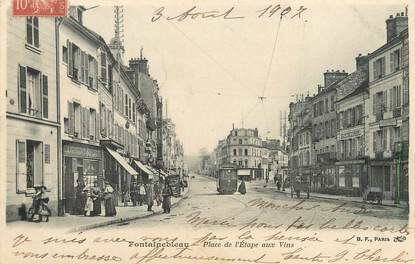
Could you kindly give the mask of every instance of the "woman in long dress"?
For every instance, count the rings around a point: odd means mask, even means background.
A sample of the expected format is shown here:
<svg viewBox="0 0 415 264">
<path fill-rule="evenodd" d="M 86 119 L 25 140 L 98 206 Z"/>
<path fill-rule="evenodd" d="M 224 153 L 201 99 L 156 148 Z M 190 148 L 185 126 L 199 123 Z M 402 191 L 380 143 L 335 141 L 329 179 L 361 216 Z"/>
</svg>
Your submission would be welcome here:
<svg viewBox="0 0 415 264">
<path fill-rule="evenodd" d="M 154 191 L 152 183 L 148 183 L 146 187 L 146 197 L 147 207 L 148 207 L 147 211 L 152 211 L 152 207 L 154 203 Z"/>
<path fill-rule="evenodd" d="M 107 180 L 105 183 L 104 195 L 105 207 L 105 216 L 115 216 L 116 214 L 116 210 L 114 200 L 114 190 Z"/>
<path fill-rule="evenodd" d="M 49 198 L 46 192 L 47 191 L 47 187 L 45 186 L 41 186 L 40 202 L 39 215 L 39 222 L 43 221 L 42 220 L 42 217 L 45 217 L 47 223 L 49 220 L 49 216 L 51 215 L 51 211 L 48 205 L 49 199 Z"/>
<path fill-rule="evenodd" d="M 74 206 L 72 210 L 72 214 L 75 215 L 80 215 L 84 214 L 85 202 L 86 202 L 85 195 L 84 191 L 83 191 L 85 187 L 83 182 L 78 179 L 77 182 L 76 190 L 75 195 L 75 201 Z"/>
<path fill-rule="evenodd" d="M 166 181 L 163 189 L 162 194 L 163 198 L 162 207 L 164 211 L 164 213 L 170 213 L 171 205 L 171 197 L 173 193 L 171 188 Z"/>
<path fill-rule="evenodd" d="M 93 214 L 94 216 L 99 215 L 101 215 L 101 191 L 99 187 L 98 186 L 98 182 L 96 181 L 94 181 L 94 185 L 91 189 L 91 195 L 93 202 Z"/>
<path fill-rule="evenodd" d="M 246 195 L 246 187 L 244 179 L 243 178 L 238 188 L 238 192 L 239 192 L 244 195 L 245 193 Z"/>
</svg>

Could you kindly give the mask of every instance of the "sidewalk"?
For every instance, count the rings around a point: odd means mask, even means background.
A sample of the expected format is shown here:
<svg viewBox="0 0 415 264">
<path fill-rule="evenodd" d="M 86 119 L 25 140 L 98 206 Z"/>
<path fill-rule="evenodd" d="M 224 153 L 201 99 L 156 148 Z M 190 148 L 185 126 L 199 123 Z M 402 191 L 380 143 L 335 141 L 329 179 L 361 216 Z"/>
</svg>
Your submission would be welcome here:
<svg viewBox="0 0 415 264">
<path fill-rule="evenodd" d="M 102 205 L 102 216 L 88 217 L 77 215 L 71 215 L 67 214 L 64 216 L 53 216 L 49 218 L 49 222 L 36 223 L 24 221 L 16 221 L 7 223 L 7 227 L 14 228 L 21 228 L 19 227 L 50 230 L 51 229 L 58 229 L 67 232 L 67 233 L 78 232 L 114 224 L 119 224 L 163 213 L 161 206 L 153 205 L 153 212 L 149 212 L 146 205 L 133 207 L 132 206 L 124 207 L 122 206 L 116 207 L 117 215 L 113 217 L 104 217 L 105 211 Z M 187 187 L 179 198 L 172 197 L 172 207 L 177 206 L 181 200 L 187 198 L 189 194 L 189 187 Z"/>
<path fill-rule="evenodd" d="M 324 199 L 336 200 L 340 201 L 361 203 L 365 204 L 362 197 L 353 197 L 338 195 L 325 194 L 321 193 L 310 192 L 310 197 Z M 270 181 L 266 184 L 264 180 L 251 181 L 251 186 L 255 188 L 265 188 L 275 190 L 275 192 L 284 193 L 288 196 L 291 196 L 291 189 L 286 187 L 285 191 L 278 190 L 274 183 Z M 405 201 L 401 201 L 400 205 L 394 204 L 394 200 L 383 200 L 381 206 L 386 206 L 407 209 L 409 204 Z M 306 198 L 308 193 L 302 192 L 300 196 L 302 198 Z M 296 195 L 294 192 L 294 197 Z"/>
</svg>

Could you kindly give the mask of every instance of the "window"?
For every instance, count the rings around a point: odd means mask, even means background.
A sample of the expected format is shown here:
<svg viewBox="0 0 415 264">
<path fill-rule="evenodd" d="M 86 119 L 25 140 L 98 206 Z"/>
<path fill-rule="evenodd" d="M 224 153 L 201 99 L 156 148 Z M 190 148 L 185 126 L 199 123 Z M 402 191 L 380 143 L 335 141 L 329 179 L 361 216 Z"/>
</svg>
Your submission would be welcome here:
<svg viewBox="0 0 415 264">
<path fill-rule="evenodd" d="M 125 110 L 124 114 L 127 116 L 128 116 L 128 96 L 129 95 L 125 94 Z"/>
<path fill-rule="evenodd" d="M 91 108 L 89 110 L 89 139 L 91 140 L 95 140 L 97 139 L 96 116 L 96 110 Z"/>
<path fill-rule="evenodd" d="M 131 119 L 132 117 L 131 106 L 132 106 L 131 102 L 131 98 L 128 98 L 128 118 Z"/>
<path fill-rule="evenodd" d="M 112 65 L 109 64 L 108 67 L 108 88 L 110 92 L 112 92 L 113 82 L 113 73 L 112 69 L 113 69 Z"/>
<path fill-rule="evenodd" d="M 247 156 L 248 156 L 248 149 L 244 149 L 244 155 Z"/>
<path fill-rule="evenodd" d="M 392 73 L 399 70 L 400 68 L 400 60 L 401 62 L 400 53 L 400 49 L 398 49 L 396 50 L 390 54 L 390 72 Z"/>
<path fill-rule="evenodd" d="M 237 150 L 235 149 L 233 149 L 233 155 L 236 156 L 237 154 Z"/>
<path fill-rule="evenodd" d="M 26 22 L 26 43 L 37 48 L 39 48 L 39 21 L 38 17 L 27 17 Z"/>
<path fill-rule="evenodd" d="M 62 59 L 64 63 L 68 63 L 68 50 L 66 46 L 62 46 Z"/>
<path fill-rule="evenodd" d="M 82 127 L 81 118 L 81 108 L 80 104 L 76 103 L 73 103 L 74 113 L 74 136 L 77 137 L 81 137 L 81 125 Z"/>
<path fill-rule="evenodd" d="M 238 149 L 238 155 L 241 156 L 242 156 L 242 149 Z"/>
<path fill-rule="evenodd" d="M 16 170 L 17 174 L 17 184 L 16 188 L 18 193 L 24 192 L 28 189 L 32 188 L 36 185 L 43 185 L 43 146 L 42 142 L 37 141 L 25 140 L 17 140 L 16 148 L 17 156 L 17 166 Z M 44 150 L 49 156 L 46 160 L 49 162 L 50 160 L 50 152 L 48 154 L 48 148 L 51 149 L 48 147 Z"/>
<path fill-rule="evenodd" d="M 325 111 L 326 113 L 329 112 L 328 99 L 327 97 L 325 100 Z"/>
<path fill-rule="evenodd" d="M 102 81 L 105 83 L 107 82 L 107 64 L 106 53 L 102 52 L 101 51 L 100 60 L 101 74 L 100 76 Z"/>
<path fill-rule="evenodd" d="M 334 111 L 335 102 L 335 98 L 333 94 L 331 97 L 331 106 L 330 110 L 333 111 Z"/>
<path fill-rule="evenodd" d="M 41 118 L 48 118 L 48 77 L 45 75 L 43 75 L 38 71 L 28 67 L 20 66 L 19 64 L 19 111 L 34 117 Z"/>
<path fill-rule="evenodd" d="M 385 57 L 382 57 L 373 62 L 373 79 L 376 80 L 382 78 L 385 74 Z"/>
<path fill-rule="evenodd" d="M 90 87 L 88 88 L 92 88 L 96 90 L 98 89 L 97 75 L 98 73 L 98 64 L 95 58 L 89 55 L 88 56 L 88 70 L 89 68 L 88 75 L 87 85 Z"/>
<path fill-rule="evenodd" d="M 242 144 L 242 139 L 239 139 L 239 144 Z"/>
<path fill-rule="evenodd" d="M 134 124 L 136 121 L 136 110 L 135 103 L 132 103 L 132 117 Z"/>
</svg>

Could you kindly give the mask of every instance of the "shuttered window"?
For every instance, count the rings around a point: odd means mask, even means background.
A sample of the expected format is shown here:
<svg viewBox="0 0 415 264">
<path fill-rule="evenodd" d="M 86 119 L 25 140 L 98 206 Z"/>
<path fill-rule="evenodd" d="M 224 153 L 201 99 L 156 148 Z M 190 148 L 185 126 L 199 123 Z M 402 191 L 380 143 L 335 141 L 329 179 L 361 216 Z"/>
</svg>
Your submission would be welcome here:
<svg viewBox="0 0 415 264">
<path fill-rule="evenodd" d="M 44 147 L 44 156 L 45 164 L 50 164 L 50 144 L 45 144 Z"/>
<path fill-rule="evenodd" d="M 48 109 L 49 111 L 48 105 L 49 101 L 48 100 L 48 77 L 45 75 L 43 75 L 42 78 L 42 112 L 43 118 L 48 118 Z"/>
<path fill-rule="evenodd" d="M 39 21 L 38 17 L 27 17 L 26 22 L 26 42 L 31 45 L 37 48 L 39 48 Z"/>
<path fill-rule="evenodd" d="M 22 66 L 19 65 L 19 109 L 21 113 L 27 113 L 27 88 L 26 77 L 27 73 L 26 71 L 26 67 Z"/>
</svg>

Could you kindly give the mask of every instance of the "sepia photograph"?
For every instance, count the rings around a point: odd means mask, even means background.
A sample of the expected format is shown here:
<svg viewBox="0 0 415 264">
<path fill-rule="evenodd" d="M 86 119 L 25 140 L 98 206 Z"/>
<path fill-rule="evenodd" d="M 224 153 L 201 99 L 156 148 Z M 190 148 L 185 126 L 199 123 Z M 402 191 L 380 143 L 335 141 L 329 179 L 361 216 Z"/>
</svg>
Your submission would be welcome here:
<svg viewBox="0 0 415 264">
<path fill-rule="evenodd" d="M 410 117 L 410 82 L 414 81 L 414 3 L 402 0 L 380 1 L 264 1 L 165 1 L 0 0 L 1 14 L 0 56 L 1 106 L 1 178 L 2 231 L 0 263 L 294 263 L 415 263 L 414 210 L 414 175 Z"/>
</svg>

